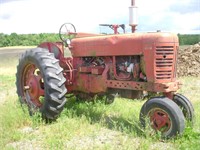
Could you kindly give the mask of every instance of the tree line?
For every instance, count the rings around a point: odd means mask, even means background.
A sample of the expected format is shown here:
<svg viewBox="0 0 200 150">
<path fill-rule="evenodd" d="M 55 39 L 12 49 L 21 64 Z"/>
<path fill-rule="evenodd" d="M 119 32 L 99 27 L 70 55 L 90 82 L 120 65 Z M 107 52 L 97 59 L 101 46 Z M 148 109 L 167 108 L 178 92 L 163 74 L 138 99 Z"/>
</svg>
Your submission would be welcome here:
<svg viewBox="0 0 200 150">
<path fill-rule="evenodd" d="M 50 42 L 60 41 L 59 36 L 58 34 L 53 33 L 49 33 L 31 34 L 23 34 L 11 33 L 10 35 L 6 34 L 0 33 L 0 47 L 17 46 L 33 46 L 38 45 L 43 42 L 49 41 Z M 197 43 L 200 42 L 200 34 L 178 34 L 179 40 L 180 45 L 192 45 Z"/>
<path fill-rule="evenodd" d="M 0 47 L 15 46 L 33 46 L 41 44 L 39 43 L 50 41 L 48 42 L 59 41 L 60 39 L 58 34 L 50 33 L 31 34 L 23 34 L 11 33 L 10 35 L 6 34 L 0 33 Z"/>
<path fill-rule="evenodd" d="M 180 45 L 192 45 L 200 42 L 200 34 L 178 34 L 179 40 Z"/>
</svg>

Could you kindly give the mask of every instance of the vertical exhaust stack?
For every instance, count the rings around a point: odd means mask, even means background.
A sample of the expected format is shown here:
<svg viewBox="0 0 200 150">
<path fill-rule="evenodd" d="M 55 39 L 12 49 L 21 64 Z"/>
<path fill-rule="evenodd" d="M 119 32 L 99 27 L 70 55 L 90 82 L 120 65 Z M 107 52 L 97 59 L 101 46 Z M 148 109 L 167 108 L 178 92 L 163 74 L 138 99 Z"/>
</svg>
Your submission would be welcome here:
<svg viewBox="0 0 200 150">
<path fill-rule="evenodd" d="M 129 25 L 131 26 L 132 32 L 133 34 L 136 30 L 136 26 L 138 25 L 138 8 L 139 7 L 135 6 L 135 0 L 131 0 L 131 6 L 129 8 Z"/>
</svg>

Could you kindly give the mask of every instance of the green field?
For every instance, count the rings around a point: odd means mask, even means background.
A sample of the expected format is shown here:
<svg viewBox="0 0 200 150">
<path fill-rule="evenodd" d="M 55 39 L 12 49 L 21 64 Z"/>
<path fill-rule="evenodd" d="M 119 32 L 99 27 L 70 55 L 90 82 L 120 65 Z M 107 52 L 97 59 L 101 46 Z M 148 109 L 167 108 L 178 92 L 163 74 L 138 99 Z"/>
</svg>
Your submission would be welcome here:
<svg viewBox="0 0 200 150">
<path fill-rule="evenodd" d="M 129 150 L 137 149 L 141 150 L 158 149 L 156 150 L 165 149 L 173 150 L 181 149 L 179 150 L 192 149 L 200 149 L 200 78 L 190 77 L 179 78 L 183 85 L 179 92 L 188 97 L 193 103 L 195 110 L 195 121 L 193 126 L 189 125 L 187 126 L 183 135 L 173 139 L 167 140 L 161 139 L 160 135 L 156 135 L 149 130 L 144 131 L 139 124 L 139 112 L 142 105 L 145 101 L 143 100 L 134 100 L 117 98 L 114 103 L 107 105 L 97 99 L 93 102 L 76 102 L 74 98 L 68 99 L 68 101 L 63 112 L 56 122 L 49 124 L 45 124 L 37 115 L 30 117 L 26 109 L 23 111 L 18 101 L 18 98 L 16 94 L 15 80 L 16 66 L 18 62 L 17 55 L 13 55 L 6 58 L 0 58 L 0 137 L 0 148 L 3 149 L 59 149 L 85 150 L 102 149 L 108 150 L 119 149 Z"/>
</svg>

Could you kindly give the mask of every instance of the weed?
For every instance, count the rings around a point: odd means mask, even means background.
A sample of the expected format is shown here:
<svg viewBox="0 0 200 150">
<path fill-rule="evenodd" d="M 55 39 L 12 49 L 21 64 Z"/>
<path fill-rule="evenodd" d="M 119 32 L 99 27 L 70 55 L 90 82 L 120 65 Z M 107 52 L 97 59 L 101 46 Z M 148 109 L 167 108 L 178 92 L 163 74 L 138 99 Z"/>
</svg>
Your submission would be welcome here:
<svg viewBox="0 0 200 150">
<path fill-rule="evenodd" d="M 140 125 L 139 119 L 138 119 L 141 106 L 143 105 L 144 101 L 140 100 L 135 100 L 116 98 L 112 104 L 106 105 L 104 101 L 96 97 L 93 102 L 77 101 L 75 97 L 69 98 L 64 110 L 56 121 L 50 124 L 47 124 L 41 120 L 41 114 L 37 113 L 30 118 L 27 108 L 20 104 L 15 91 L 16 91 L 15 84 L 16 60 L 13 61 L 4 63 L 0 61 L 0 85 L 1 83 L 0 92 L 0 98 L 4 101 L 0 103 L 0 145 L 1 149 L 26 149 L 27 146 L 36 149 L 114 149 L 193 149 L 200 149 L 200 103 L 199 99 L 200 95 L 199 91 L 200 83 L 200 79 L 193 77 L 185 77 L 180 79 L 184 85 L 179 91 L 191 100 L 194 106 L 195 112 L 195 120 L 192 126 L 188 122 L 183 134 L 173 139 L 161 139 L 161 135 L 159 133 L 155 134 L 152 130 L 148 128 L 144 130 Z"/>
</svg>

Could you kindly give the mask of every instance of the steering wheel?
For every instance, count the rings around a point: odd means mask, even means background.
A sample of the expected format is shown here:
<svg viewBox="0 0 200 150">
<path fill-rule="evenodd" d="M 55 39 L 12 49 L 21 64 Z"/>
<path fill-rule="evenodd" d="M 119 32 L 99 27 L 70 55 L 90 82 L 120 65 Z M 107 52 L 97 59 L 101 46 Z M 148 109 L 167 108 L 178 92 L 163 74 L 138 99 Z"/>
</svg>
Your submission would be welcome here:
<svg viewBox="0 0 200 150">
<path fill-rule="evenodd" d="M 65 23 L 60 27 L 59 32 L 59 36 L 62 41 L 66 43 L 68 43 L 71 39 L 75 38 L 76 34 L 77 34 L 76 31 L 75 26 L 73 24 L 69 23 Z"/>
</svg>

